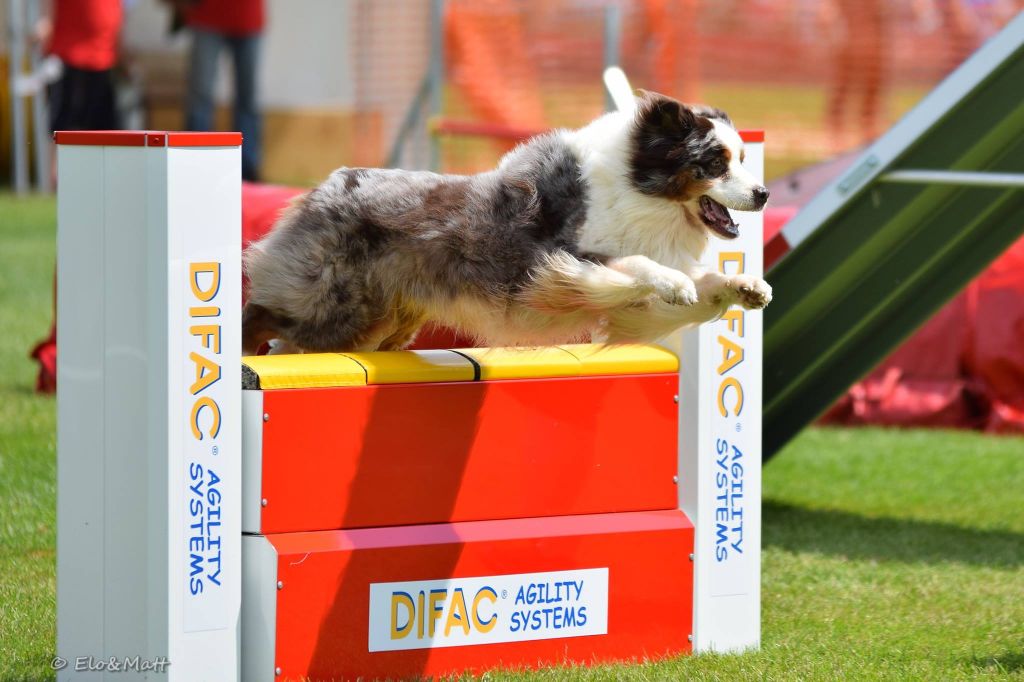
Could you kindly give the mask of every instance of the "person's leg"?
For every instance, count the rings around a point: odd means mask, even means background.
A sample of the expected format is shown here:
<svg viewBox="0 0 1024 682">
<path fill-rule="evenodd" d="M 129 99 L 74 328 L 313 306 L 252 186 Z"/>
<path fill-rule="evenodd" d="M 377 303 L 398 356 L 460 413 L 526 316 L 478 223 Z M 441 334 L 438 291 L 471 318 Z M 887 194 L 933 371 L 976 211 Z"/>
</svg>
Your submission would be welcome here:
<svg viewBox="0 0 1024 682">
<path fill-rule="evenodd" d="M 49 88 L 51 123 L 52 130 L 109 130 L 119 128 L 119 118 L 116 106 L 116 94 L 111 70 L 96 71 L 80 69 L 65 65 L 61 78 Z"/>
<path fill-rule="evenodd" d="M 257 78 L 261 38 L 259 34 L 230 39 L 235 75 L 234 125 L 243 134 L 242 159 L 242 175 L 245 180 L 258 181 L 260 176 L 262 123 L 257 100 Z"/>
<path fill-rule="evenodd" d="M 867 144 L 874 141 L 881 132 L 885 118 L 885 92 L 890 40 L 889 39 L 889 12 L 883 0 L 864 0 L 863 4 L 865 15 L 861 33 L 865 38 L 861 45 L 861 58 L 860 77 L 862 82 L 863 96 L 860 118 L 860 144 Z"/>
<path fill-rule="evenodd" d="M 192 39 L 188 72 L 188 84 L 185 127 L 189 130 L 206 131 L 213 129 L 214 119 L 214 91 L 218 59 L 223 39 L 219 34 L 200 28 L 191 29 Z"/>
<path fill-rule="evenodd" d="M 71 105 L 74 86 L 73 82 L 80 71 L 66 64 L 58 80 L 49 85 L 48 92 L 48 100 L 51 132 L 59 130 L 69 130 L 72 118 Z"/>
<path fill-rule="evenodd" d="M 100 130 L 121 129 L 121 117 L 117 107 L 115 81 L 113 69 L 106 70 L 87 72 L 88 94 L 82 113 L 83 119 L 82 129 Z"/>
<path fill-rule="evenodd" d="M 834 60 L 832 79 L 826 103 L 826 120 L 833 152 L 845 151 L 849 146 L 846 140 L 846 113 L 852 94 L 855 90 L 855 80 L 857 75 L 859 47 L 862 38 L 857 33 L 860 0 L 842 0 L 838 4 L 838 12 L 834 18 L 839 22 L 842 32 L 838 44 L 833 47 Z"/>
</svg>

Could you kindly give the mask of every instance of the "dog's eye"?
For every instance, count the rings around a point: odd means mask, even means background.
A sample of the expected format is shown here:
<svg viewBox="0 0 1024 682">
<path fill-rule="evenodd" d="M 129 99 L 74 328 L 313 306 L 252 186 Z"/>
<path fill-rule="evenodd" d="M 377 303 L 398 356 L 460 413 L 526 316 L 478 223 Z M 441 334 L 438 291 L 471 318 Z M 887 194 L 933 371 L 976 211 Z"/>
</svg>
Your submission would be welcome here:
<svg viewBox="0 0 1024 682">
<path fill-rule="evenodd" d="M 724 160 L 720 159 L 714 159 L 709 163 L 708 168 L 709 172 L 712 177 L 716 177 L 724 174 L 726 167 Z"/>
</svg>

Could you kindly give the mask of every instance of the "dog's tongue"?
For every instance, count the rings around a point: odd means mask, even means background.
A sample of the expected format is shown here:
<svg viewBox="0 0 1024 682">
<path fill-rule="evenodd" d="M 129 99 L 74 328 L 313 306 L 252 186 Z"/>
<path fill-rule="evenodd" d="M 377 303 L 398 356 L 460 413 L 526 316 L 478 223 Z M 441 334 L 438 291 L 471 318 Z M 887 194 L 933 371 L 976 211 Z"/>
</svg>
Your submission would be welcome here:
<svg viewBox="0 0 1024 682">
<path fill-rule="evenodd" d="M 706 210 L 712 218 L 719 222 L 732 224 L 732 220 L 725 207 L 721 204 L 711 199 L 707 199 L 706 206 Z"/>
<path fill-rule="evenodd" d="M 705 220 L 710 227 L 722 236 L 728 239 L 735 238 L 739 234 L 736 223 L 732 219 L 727 209 L 721 204 L 706 196 L 702 196 L 699 203 Z"/>
</svg>

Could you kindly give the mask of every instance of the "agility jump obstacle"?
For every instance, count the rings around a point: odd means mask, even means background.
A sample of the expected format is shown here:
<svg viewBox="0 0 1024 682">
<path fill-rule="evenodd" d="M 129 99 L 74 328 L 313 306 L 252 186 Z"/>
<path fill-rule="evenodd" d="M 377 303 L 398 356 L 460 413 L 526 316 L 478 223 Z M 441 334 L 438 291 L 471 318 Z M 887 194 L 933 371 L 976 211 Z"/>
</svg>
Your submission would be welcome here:
<svg viewBox="0 0 1024 682">
<path fill-rule="evenodd" d="M 129 679 L 149 661 L 167 659 L 167 678 L 184 681 L 391 678 L 570 662 L 588 663 L 759 645 L 761 313 L 732 309 L 720 320 L 655 346 L 470 349 L 240 357 L 240 137 L 235 133 L 58 133 L 58 315 L 61 332 L 58 365 L 58 655 L 70 662 L 58 679 Z M 739 240 L 712 243 L 708 266 L 761 275 L 761 216 L 743 213 Z M 747 133 L 746 165 L 760 178 L 764 159 L 760 134 Z"/>
</svg>

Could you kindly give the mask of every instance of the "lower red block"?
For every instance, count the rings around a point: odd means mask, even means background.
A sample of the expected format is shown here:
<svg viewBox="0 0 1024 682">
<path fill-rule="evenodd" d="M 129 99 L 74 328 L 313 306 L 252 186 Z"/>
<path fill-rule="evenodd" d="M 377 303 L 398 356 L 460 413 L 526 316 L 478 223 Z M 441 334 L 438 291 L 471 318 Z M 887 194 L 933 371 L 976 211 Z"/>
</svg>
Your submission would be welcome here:
<svg viewBox="0 0 1024 682">
<path fill-rule="evenodd" d="M 243 600 L 243 676 L 244 680 L 402 678 L 511 667 L 637 659 L 690 652 L 688 636 L 692 631 L 693 527 L 682 511 L 656 511 L 474 522 L 244 537 L 246 594 Z"/>
</svg>

